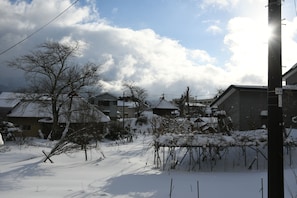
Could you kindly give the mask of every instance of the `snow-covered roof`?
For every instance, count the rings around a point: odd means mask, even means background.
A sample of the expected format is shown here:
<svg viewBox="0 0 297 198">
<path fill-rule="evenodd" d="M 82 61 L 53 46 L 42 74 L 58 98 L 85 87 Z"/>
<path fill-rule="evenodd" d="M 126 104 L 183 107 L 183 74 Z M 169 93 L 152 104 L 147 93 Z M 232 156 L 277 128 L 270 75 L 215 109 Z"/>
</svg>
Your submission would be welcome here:
<svg viewBox="0 0 297 198">
<path fill-rule="evenodd" d="M 20 99 L 24 97 L 26 95 L 23 93 L 7 92 L 2 92 L 0 95 L 0 99 Z"/>
<path fill-rule="evenodd" d="M 78 96 L 77 97 L 73 97 L 72 111 L 71 118 L 71 122 L 73 123 L 78 122 L 78 123 L 83 121 L 84 122 L 90 122 L 94 121 L 94 118 L 96 118 L 95 121 L 98 122 L 109 122 L 110 120 L 109 116 L 107 116 L 97 108 L 93 105 L 89 103 L 84 99 Z M 66 118 L 65 114 L 62 114 L 61 119 L 65 119 L 60 121 L 66 122 Z M 64 108 L 64 112 L 66 111 Z"/>
<path fill-rule="evenodd" d="M 6 116 L 9 117 L 40 118 L 39 122 L 45 122 L 52 123 L 51 103 L 48 101 L 22 101 Z M 83 99 L 77 96 L 78 97 L 73 97 L 73 101 L 71 109 L 71 114 L 70 123 L 78 123 L 92 121 L 90 120 L 95 118 L 96 122 L 107 122 L 111 119 L 103 113 L 98 109 Z M 67 103 L 61 108 L 61 114 L 59 117 L 59 123 L 65 123 L 67 119 L 66 114 L 68 107 Z"/>
<path fill-rule="evenodd" d="M 18 104 L 23 96 L 24 96 L 24 94 L 9 92 L 2 92 L 0 95 L 0 107 L 5 108 L 12 108 Z"/>
<path fill-rule="evenodd" d="M 22 101 L 14 108 L 12 110 L 7 116 L 8 117 L 33 117 L 38 118 L 51 117 L 50 110 L 50 104 L 39 101 Z"/>
<path fill-rule="evenodd" d="M 174 110 L 178 110 L 178 108 L 168 101 L 167 101 L 164 99 L 160 99 L 159 103 L 152 108 L 157 109 L 163 109 Z"/>
<path fill-rule="evenodd" d="M 191 102 L 187 103 L 186 101 L 185 105 L 188 105 L 189 103 L 189 106 L 194 107 L 204 107 L 207 105 L 197 102 Z"/>
<path fill-rule="evenodd" d="M 107 92 L 103 93 L 99 95 L 97 95 L 93 97 L 90 98 L 96 98 L 101 101 L 116 101 L 117 99 L 117 97 Z"/>
<path fill-rule="evenodd" d="M 19 99 L 0 99 L 0 107 L 5 108 L 12 108 L 17 105 L 20 101 Z"/>
<path fill-rule="evenodd" d="M 2 92 L 0 95 L 0 107 L 5 108 L 12 108 L 16 106 L 20 101 L 25 100 L 32 100 L 38 98 L 40 99 L 38 100 L 50 100 L 50 98 L 48 96 L 44 95 L 42 95 L 34 93 L 24 93 L 6 92 Z"/>
</svg>

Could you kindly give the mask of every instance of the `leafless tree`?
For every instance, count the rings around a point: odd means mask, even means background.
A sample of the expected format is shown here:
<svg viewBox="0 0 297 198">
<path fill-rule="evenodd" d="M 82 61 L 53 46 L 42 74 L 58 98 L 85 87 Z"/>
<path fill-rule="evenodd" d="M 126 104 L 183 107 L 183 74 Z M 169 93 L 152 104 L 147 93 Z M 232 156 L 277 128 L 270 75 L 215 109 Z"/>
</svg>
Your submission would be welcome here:
<svg viewBox="0 0 297 198">
<path fill-rule="evenodd" d="M 51 107 L 53 122 L 51 133 L 51 139 L 58 139 L 60 134 L 58 128 L 59 115 L 61 108 L 65 102 L 71 107 L 71 102 L 69 103 L 73 96 L 80 92 L 83 88 L 97 84 L 99 77 L 97 71 L 99 66 L 90 62 L 83 65 L 80 65 L 73 61 L 73 59 L 77 54 L 79 47 L 77 42 L 76 45 L 64 44 L 57 42 L 45 42 L 39 46 L 33 51 L 27 55 L 22 56 L 14 60 L 9 62 L 9 66 L 23 70 L 25 73 L 26 78 L 29 84 L 29 90 L 35 93 L 40 93 L 48 95 L 51 99 Z"/>
<path fill-rule="evenodd" d="M 141 116 L 139 115 L 144 111 L 147 106 L 146 102 L 147 96 L 147 91 L 145 89 L 138 86 L 136 86 L 132 83 L 124 83 L 123 85 L 125 89 L 127 89 L 131 98 L 135 103 L 136 108 L 137 116 Z"/>
<path fill-rule="evenodd" d="M 215 99 L 219 97 L 224 93 L 225 89 L 221 88 L 219 88 L 218 87 L 217 92 L 214 97 Z"/>
</svg>

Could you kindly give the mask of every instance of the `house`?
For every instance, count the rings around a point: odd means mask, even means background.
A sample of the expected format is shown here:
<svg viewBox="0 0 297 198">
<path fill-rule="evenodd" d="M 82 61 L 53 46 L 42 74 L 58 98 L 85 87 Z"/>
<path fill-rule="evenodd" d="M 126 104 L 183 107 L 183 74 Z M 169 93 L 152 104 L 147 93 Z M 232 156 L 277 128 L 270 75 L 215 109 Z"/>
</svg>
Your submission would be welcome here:
<svg viewBox="0 0 297 198">
<path fill-rule="evenodd" d="M 25 95 L 21 93 L 6 92 L 2 92 L 0 95 L 0 120 L 4 120 L 5 119 L 7 114 L 19 103 L 21 99 L 25 97 Z"/>
<path fill-rule="evenodd" d="M 198 102 L 195 99 L 194 101 L 186 102 L 185 103 L 182 107 L 183 107 L 183 110 L 184 114 L 189 115 L 192 117 L 198 117 L 204 114 L 206 107 L 207 106 L 203 104 Z M 181 108 L 180 109 L 181 111 Z"/>
<path fill-rule="evenodd" d="M 92 104 L 96 105 L 99 109 L 101 111 L 106 115 L 110 117 L 112 121 L 113 120 L 116 120 L 118 117 L 118 112 L 117 97 L 116 97 L 111 94 L 107 93 L 103 93 L 94 97 L 89 98 L 89 102 Z"/>
<path fill-rule="evenodd" d="M 37 130 L 43 130 L 42 122 L 41 124 L 39 121 L 41 119 L 51 119 L 51 117 L 49 109 L 49 105 L 46 105 L 40 101 L 23 101 L 21 100 L 6 116 L 7 121 L 14 123 L 17 126 L 22 129 L 24 135 L 27 136 L 35 137 L 39 135 Z"/>
<path fill-rule="evenodd" d="M 225 111 L 227 115 L 231 117 L 233 124 L 233 130 L 246 130 L 259 128 L 266 123 L 267 116 L 262 116 L 263 112 L 267 111 L 267 87 L 263 86 L 251 86 L 231 85 L 211 104 L 211 108 L 217 108 Z"/>
<path fill-rule="evenodd" d="M 199 99 L 195 101 L 201 104 L 206 106 L 210 106 L 210 104 L 215 100 L 212 98 L 208 99 Z"/>
<path fill-rule="evenodd" d="M 23 131 L 23 136 L 39 136 L 41 131 L 46 137 L 50 133 L 52 122 L 53 122 L 51 110 L 51 102 L 49 97 L 44 97 L 32 100 L 28 98 L 21 99 L 11 110 L 6 116 L 6 119 L 11 122 L 20 127 Z M 62 131 L 66 124 L 68 122 L 72 128 L 78 127 L 80 125 L 88 123 L 93 123 L 102 124 L 110 121 L 109 117 L 105 115 L 99 110 L 82 98 L 78 96 L 72 97 L 71 109 L 69 101 L 63 104 L 61 107 L 59 118 L 59 122 Z M 66 95 L 61 97 L 67 97 Z"/>
<path fill-rule="evenodd" d="M 235 85 L 231 85 L 217 98 L 212 102 L 211 107 L 220 109 L 226 111 L 227 115 L 231 117 L 233 122 L 233 126 L 234 130 L 247 130 L 259 128 L 267 125 L 267 117 L 268 113 L 267 100 L 267 86 L 255 86 Z M 287 83 L 283 87 L 282 103 L 283 109 L 283 119 L 285 127 L 291 127 L 296 128 L 297 126 L 291 119 L 297 115 L 297 64 L 295 64 L 290 70 L 283 75 L 283 80 Z"/>
<path fill-rule="evenodd" d="M 166 100 L 165 99 L 164 97 L 161 97 L 159 101 L 152 107 L 153 113 L 162 116 L 175 116 L 180 108 L 177 107 L 173 104 Z"/>
<path fill-rule="evenodd" d="M 118 100 L 117 103 L 118 111 L 120 115 L 119 115 L 120 117 L 129 118 L 135 118 L 137 115 L 137 110 L 136 105 L 137 107 L 137 102 L 132 101 L 128 100 L 123 99 L 125 100 Z"/>
<path fill-rule="evenodd" d="M 287 72 L 283 74 L 283 78 L 282 76 L 283 81 L 285 81 L 286 85 L 297 85 L 297 63 L 291 67 Z"/>
<path fill-rule="evenodd" d="M 178 107 L 180 112 L 180 116 L 196 117 L 201 116 L 204 112 L 207 105 L 201 103 L 202 100 L 198 100 L 192 97 L 189 97 L 188 100 L 184 97 L 177 99 L 173 99 L 173 101 Z"/>
<path fill-rule="evenodd" d="M 233 130 L 248 130 L 260 128 L 267 125 L 267 86 L 252 86 L 236 85 L 232 85 L 227 88 L 225 92 L 214 101 L 211 105 L 212 108 L 217 108 L 226 111 L 226 114 L 231 117 L 233 124 Z M 285 127 L 297 127 L 296 123 L 292 123 L 292 118 L 297 115 L 297 86 L 283 86 L 283 95 L 282 99 L 283 107 L 283 119 Z"/>
<path fill-rule="evenodd" d="M 126 118 L 133 118 L 137 117 L 137 114 L 140 108 L 139 103 L 129 96 L 124 97 L 120 97 L 118 98 L 108 93 L 104 93 L 99 95 L 98 95 L 89 99 L 89 102 L 97 106 L 101 111 L 107 115 L 113 120 L 117 120 L 118 118 L 122 118 L 123 116 Z"/>
</svg>

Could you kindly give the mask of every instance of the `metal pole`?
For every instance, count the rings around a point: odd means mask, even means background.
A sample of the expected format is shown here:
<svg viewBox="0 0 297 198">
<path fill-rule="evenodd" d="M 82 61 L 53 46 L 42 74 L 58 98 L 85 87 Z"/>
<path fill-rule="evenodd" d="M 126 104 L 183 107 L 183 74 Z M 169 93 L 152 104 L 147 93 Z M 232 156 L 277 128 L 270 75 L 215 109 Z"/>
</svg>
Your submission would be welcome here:
<svg viewBox="0 0 297 198">
<path fill-rule="evenodd" d="M 268 55 L 268 198 L 284 198 L 284 182 L 283 159 L 283 128 L 282 105 L 282 61 L 281 54 L 282 56 L 281 47 L 281 0 L 269 0 L 268 5 L 269 10 L 268 13 L 268 22 L 272 32 L 271 38 L 269 38 Z"/>
<path fill-rule="evenodd" d="M 123 92 L 123 97 L 122 101 L 123 99 L 122 104 L 122 120 L 123 124 L 122 122 L 123 131 L 124 133 L 125 129 L 125 107 L 124 102 L 125 104 L 124 100 L 125 102 L 125 92 Z"/>
</svg>

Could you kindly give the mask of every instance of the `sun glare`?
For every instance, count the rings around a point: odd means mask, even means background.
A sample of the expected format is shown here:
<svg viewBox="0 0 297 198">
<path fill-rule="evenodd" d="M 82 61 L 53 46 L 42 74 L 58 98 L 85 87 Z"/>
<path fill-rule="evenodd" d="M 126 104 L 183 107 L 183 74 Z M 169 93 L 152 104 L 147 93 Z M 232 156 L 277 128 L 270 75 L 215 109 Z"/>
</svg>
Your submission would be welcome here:
<svg viewBox="0 0 297 198">
<path fill-rule="evenodd" d="M 272 26 L 268 26 L 266 29 L 266 34 L 269 41 L 273 36 L 273 27 Z"/>
</svg>

